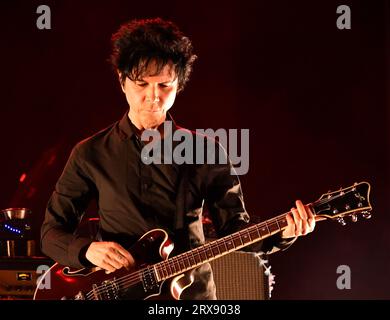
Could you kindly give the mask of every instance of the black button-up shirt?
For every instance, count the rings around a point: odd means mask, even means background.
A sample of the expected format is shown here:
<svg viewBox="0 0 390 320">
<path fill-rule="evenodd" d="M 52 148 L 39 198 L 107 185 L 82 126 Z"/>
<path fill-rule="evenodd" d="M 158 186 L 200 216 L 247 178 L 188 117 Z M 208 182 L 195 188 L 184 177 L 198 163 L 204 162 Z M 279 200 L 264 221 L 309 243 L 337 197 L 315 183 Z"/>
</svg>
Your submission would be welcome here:
<svg viewBox="0 0 390 320">
<path fill-rule="evenodd" d="M 43 252 L 61 264 L 76 267 L 86 267 L 85 251 L 92 239 L 78 235 L 75 231 L 91 200 L 96 200 L 100 219 L 100 239 L 107 241 L 115 241 L 126 247 L 130 246 L 145 233 L 154 228 L 164 228 L 174 240 L 176 253 L 182 252 L 203 244 L 205 240 L 202 227 L 202 212 L 204 204 L 206 204 L 219 236 L 229 234 L 247 225 L 249 216 L 245 209 L 238 176 L 231 174 L 231 164 L 193 164 L 189 165 L 165 164 L 144 164 L 141 158 L 141 150 L 144 145 L 126 113 L 120 121 L 79 143 L 74 147 L 62 174 L 48 203 L 44 221 L 41 232 L 41 244 Z M 205 264 L 195 272 L 195 284 L 184 291 L 188 298 L 197 298 L 206 299 L 215 298 L 215 289 L 209 264 Z M 270 252 L 279 242 L 274 241 L 263 242 L 263 250 Z M 184 130 L 187 135 L 196 136 L 193 132 L 174 126 L 174 130 Z"/>
</svg>

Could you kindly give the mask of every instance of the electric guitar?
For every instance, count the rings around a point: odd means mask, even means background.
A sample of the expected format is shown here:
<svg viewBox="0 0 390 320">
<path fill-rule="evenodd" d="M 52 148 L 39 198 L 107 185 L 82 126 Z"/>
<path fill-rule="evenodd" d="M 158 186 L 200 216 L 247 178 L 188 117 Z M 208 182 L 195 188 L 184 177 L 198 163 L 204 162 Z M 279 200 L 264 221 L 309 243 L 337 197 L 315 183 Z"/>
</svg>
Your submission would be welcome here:
<svg viewBox="0 0 390 320">
<path fill-rule="evenodd" d="M 109 274 L 97 267 L 93 268 L 73 269 L 56 263 L 40 278 L 34 296 L 34 300 L 61 299 L 85 300 L 142 299 L 179 299 L 182 292 L 193 283 L 193 278 L 191 272 L 194 268 L 271 236 L 283 230 L 287 227 L 286 213 L 234 233 L 173 257 L 169 257 L 175 245 L 169 239 L 167 233 L 161 229 L 153 229 L 142 236 L 129 250 L 136 262 L 136 267 L 130 270 L 123 268 Z M 324 194 L 316 201 L 309 205 L 317 221 L 329 219 L 336 220 L 345 225 L 344 218 L 348 216 L 355 222 L 360 214 L 365 218 L 370 218 L 372 209 L 369 198 L 370 192 L 370 184 L 366 182 L 360 182 L 346 188 Z"/>
</svg>

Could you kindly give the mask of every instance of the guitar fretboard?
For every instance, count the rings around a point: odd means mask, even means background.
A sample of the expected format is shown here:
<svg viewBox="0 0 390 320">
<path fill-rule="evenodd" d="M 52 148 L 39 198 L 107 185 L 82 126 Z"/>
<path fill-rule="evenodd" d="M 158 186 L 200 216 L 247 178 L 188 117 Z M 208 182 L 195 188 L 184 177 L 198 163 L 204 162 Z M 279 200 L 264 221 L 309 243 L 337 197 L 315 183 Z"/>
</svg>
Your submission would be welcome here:
<svg viewBox="0 0 390 320">
<path fill-rule="evenodd" d="M 157 278 L 160 281 L 170 278 L 177 275 L 218 258 L 229 253 L 250 245 L 266 238 L 281 231 L 287 226 L 286 213 L 261 223 L 253 225 L 247 228 L 234 233 L 196 248 L 189 251 L 173 257 L 165 261 L 160 262 L 154 265 Z"/>
</svg>

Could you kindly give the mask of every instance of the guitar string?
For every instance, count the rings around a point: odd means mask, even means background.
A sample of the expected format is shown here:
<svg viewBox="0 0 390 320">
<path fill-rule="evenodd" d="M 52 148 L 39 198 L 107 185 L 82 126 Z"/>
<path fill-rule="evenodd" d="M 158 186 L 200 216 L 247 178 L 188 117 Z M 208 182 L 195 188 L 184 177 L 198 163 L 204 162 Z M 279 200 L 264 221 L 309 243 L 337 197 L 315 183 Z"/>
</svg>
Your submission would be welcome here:
<svg viewBox="0 0 390 320">
<path fill-rule="evenodd" d="M 202 262 L 202 252 L 208 258 L 207 254 L 201 249 L 195 249 L 181 255 L 172 257 L 171 261 L 173 265 L 169 265 L 169 261 L 164 261 L 155 264 L 157 271 L 162 273 L 165 277 L 163 270 L 164 269 L 163 264 L 167 264 L 170 270 L 174 270 L 173 274 L 177 273 L 175 265 L 177 262 L 180 271 L 181 267 L 181 262 L 186 266 L 185 260 L 189 253 L 192 252 L 192 259 L 196 262 L 195 254 L 196 255 L 200 256 Z M 129 275 L 124 276 L 115 281 L 115 284 L 119 286 L 132 285 L 142 280 L 142 275 L 147 269 L 146 267 L 145 269 L 139 270 Z M 292 211 L 280 215 L 269 220 L 269 222 L 262 222 L 245 229 L 250 234 L 249 228 L 252 231 L 261 227 L 267 226 L 273 223 L 277 223 L 285 221 L 286 215 Z M 219 239 L 209 245 L 208 251 L 209 250 L 217 249 L 220 253 L 219 246 L 223 243 L 227 249 L 226 242 L 229 236 L 226 237 Z M 100 294 L 108 290 L 104 285 L 100 285 L 88 292 L 86 296 L 88 297 L 92 297 L 96 294 Z M 317 201 L 310 205 L 321 205 L 353 191 L 348 191 L 343 194 L 336 195 L 328 199 L 326 198 Z M 243 229 L 236 234 L 230 235 L 231 241 L 240 240 L 242 243 L 242 238 L 241 234 Z M 168 272 L 165 266 L 165 273 L 168 275 L 173 272 Z M 191 265 L 191 258 L 187 258 Z M 212 258 L 219 256 L 213 254 Z M 261 237 L 257 240 L 260 241 Z M 173 278 L 173 275 L 169 276 Z M 260 234 L 259 231 L 256 230 Z"/>
<path fill-rule="evenodd" d="M 140 275 L 148 269 L 144 268 L 133 273 L 114 280 L 116 285 L 121 286 L 127 285 L 127 284 L 131 285 L 137 283 L 143 277 Z M 278 222 L 282 222 L 284 219 L 286 214 L 282 214 L 282 215 L 275 217 L 268 222 L 263 222 L 252 226 L 247 229 L 248 234 L 258 228 L 262 225 L 268 226 L 272 223 Z M 185 256 L 189 254 L 187 252 L 181 255 L 172 257 L 171 261 L 176 260 L 176 262 L 172 262 L 173 267 L 168 265 L 169 269 L 174 270 L 173 274 L 176 273 L 175 263 L 179 263 L 179 270 L 181 261 L 185 266 Z M 107 293 L 107 287 L 103 284 L 88 292 L 86 296 L 91 297 L 97 294 L 103 293 L 105 290 Z M 209 249 L 213 249 L 217 248 L 219 251 L 219 247 L 222 243 L 226 245 L 223 239 L 227 240 L 228 236 L 223 238 L 219 239 L 213 243 L 209 244 Z M 238 233 L 242 233 L 243 229 L 235 235 L 230 235 L 231 241 L 240 240 L 244 244 L 241 239 L 243 237 Z M 156 269 L 164 274 L 162 266 L 158 266 L 158 264 L 166 264 L 167 261 L 163 261 L 155 264 L 157 265 Z M 203 253 L 207 256 L 204 252 L 200 252 L 202 250 L 196 248 L 194 251 L 199 251 L 195 253 L 191 249 L 193 255 L 198 255 L 199 257 L 201 253 Z M 173 272 L 167 272 L 166 267 L 164 272 L 168 274 Z M 219 255 L 218 254 L 211 257 L 212 258 Z M 196 263 L 196 258 L 192 258 Z M 256 232 L 260 235 L 259 231 Z M 257 240 L 260 241 L 261 237 Z M 253 229 L 250 232 L 249 229 Z"/>
</svg>

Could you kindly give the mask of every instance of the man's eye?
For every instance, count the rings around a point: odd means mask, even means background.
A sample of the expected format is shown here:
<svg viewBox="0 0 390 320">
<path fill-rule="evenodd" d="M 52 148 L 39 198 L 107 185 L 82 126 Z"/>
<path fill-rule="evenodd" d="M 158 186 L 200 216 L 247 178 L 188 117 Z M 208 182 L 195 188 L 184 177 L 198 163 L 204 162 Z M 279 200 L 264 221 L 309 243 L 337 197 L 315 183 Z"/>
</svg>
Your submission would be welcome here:
<svg viewBox="0 0 390 320">
<path fill-rule="evenodd" d="M 160 87 L 169 87 L 169 85 L 167 84 L 159 84 Z"/>
<path fill-rule="evenodd" d="M 147 86 L 147 83 L 139 83 L 136 85 L 143 87 Z"/>
</svg>

